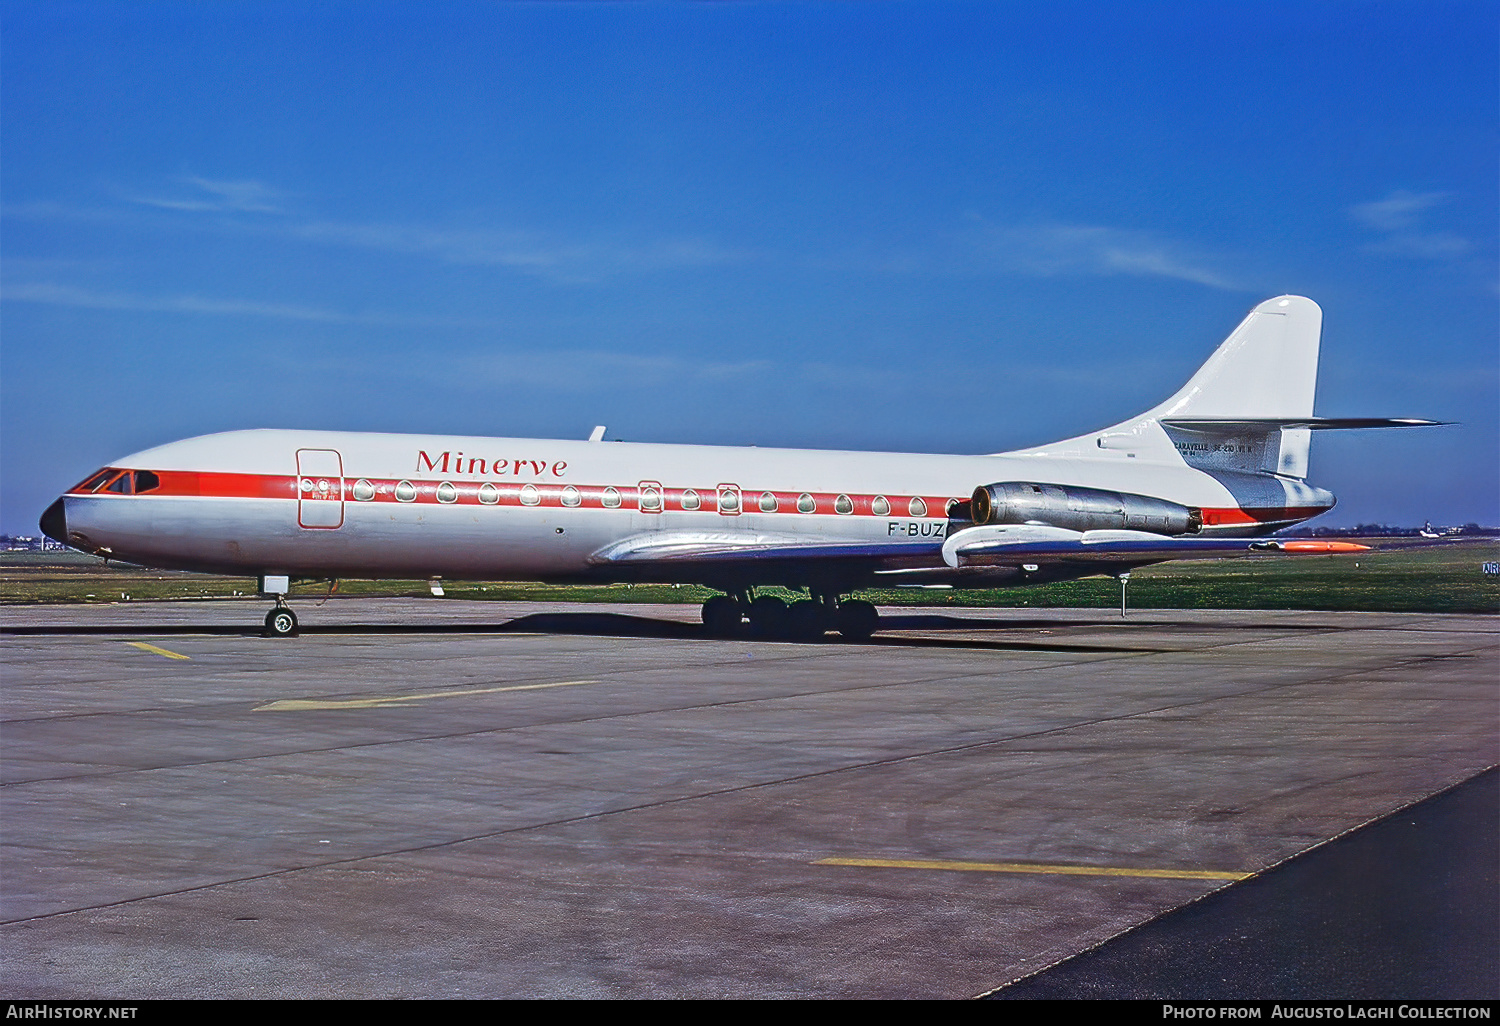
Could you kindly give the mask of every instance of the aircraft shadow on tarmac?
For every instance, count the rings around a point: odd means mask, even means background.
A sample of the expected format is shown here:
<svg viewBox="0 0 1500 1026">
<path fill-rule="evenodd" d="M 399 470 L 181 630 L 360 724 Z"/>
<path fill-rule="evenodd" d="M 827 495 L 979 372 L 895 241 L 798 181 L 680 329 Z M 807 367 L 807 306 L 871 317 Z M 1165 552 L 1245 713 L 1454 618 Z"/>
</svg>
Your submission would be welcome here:
<svg viewBox="0 0 1500 1026">
<path fill-rule="evenodd" d="M 1036 617 L 1020 620 L 924 613 L 882 616 L 880 633 L 861 641 L 847 641 L 833 634 L 795 644 L 855 644 L 899 647 L 1119 653 L 1155 653 L 1178 650 L 1157 645 L 1125 645 L 1055 639 L 994 637 L 1010 631 L 1054 630 L 1076 632 L 1095 628 L 1172 630 L 1181 633 L 1222 633 L 1228 631 L 1335 631 L 1347 628 L 1324 623 L 1246 623 L 1110 617 L 1075 619 Z M 582 611 L 532 614 L 497 623 L 345 624 L 303 624 L 299 632 L 305 635 L 369 634 L 394 635 L 516 633 L 702 640 L 708 637 L 702 624 L 617 613 Z M 254 625 L 156 624 L 92 625 L 7 625 L 0 628 L 0 635 L 154 635 L 260 636 L 261 630 Z M 747 632 L 731 640 L 788 644 L 788 639 L 759 637 Z M 970 637 L 943 637 L 948 632 L 966 632 Z M 986 632 L 990 637 L 972 637 L 974 632 Z"/>
</svg>

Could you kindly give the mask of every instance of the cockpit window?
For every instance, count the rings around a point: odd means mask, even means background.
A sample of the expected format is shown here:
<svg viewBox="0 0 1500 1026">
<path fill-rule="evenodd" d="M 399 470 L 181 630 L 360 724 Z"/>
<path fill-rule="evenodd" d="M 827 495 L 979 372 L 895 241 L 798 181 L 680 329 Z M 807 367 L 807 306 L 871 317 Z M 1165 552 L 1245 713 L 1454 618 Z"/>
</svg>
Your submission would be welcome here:
<svg viewBox="0 0 1500 1026">
<path fill-rule="evenodd" d="M 123 471 L 116 468 L 104 468 L 70 490 L 74 492 L 97 493 L 105 492 L 124 495 L 137 494 L 154 491 L 161 487 L 161 480 L 158 474 L 149 470 L 132 471 Z"/>
<path fill-rule="evenodd" d="M 105 468 L 78 485 L 72 490 L 76 491 L 91 492 L 96 491 L 117 472 L 112 468 Z"/>
</svg>

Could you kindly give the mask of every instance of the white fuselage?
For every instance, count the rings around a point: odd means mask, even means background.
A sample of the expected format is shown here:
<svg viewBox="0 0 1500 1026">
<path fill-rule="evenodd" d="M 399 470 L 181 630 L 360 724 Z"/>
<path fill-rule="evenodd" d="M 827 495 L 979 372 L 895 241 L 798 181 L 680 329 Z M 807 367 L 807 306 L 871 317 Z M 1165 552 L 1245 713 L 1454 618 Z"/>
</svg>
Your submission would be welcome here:
<svg viewBox="0 0 1500 1026">
<path fill-rule="evenodd" d="M 722 572 L 685 564 L 647 569 L 601 563 L 596 554 L 625 540 L 664 532 L 699 537 L 757 536 L 769 542 L 858 542 L 877 551 L 863 572 L 932 570 L 933 580 L 954 578 L 939 554 L 946 535 L 965 524 L 948 514 L 980 485 L 1009 481 L 1039 482 L 1147 495 L 1203 510 L 1203 533 L 1256 535 L 1316 514 L 1332 504 L 1331 496 L 1296 479 L 1193 467 L 1170 447 L 1129 451 L 1076 440 L 1041 451 L 985 456 L 936 455 L 313 431 L 249 430 L 197 437 L 137 453 L 111 466 L 150 474 L 156 486 L 139 492 L 75 489 L 63 497 L 68 541 L 75 546 L 141 565 L 237 574 L 281 574 L 305 577 L 430 577 L 556 581 L 587 579 L 721 582 Z M 766 581 L 737 571 L 736 580 L 798 586 L 797 573 L 768 565 Z"/>
</svg>

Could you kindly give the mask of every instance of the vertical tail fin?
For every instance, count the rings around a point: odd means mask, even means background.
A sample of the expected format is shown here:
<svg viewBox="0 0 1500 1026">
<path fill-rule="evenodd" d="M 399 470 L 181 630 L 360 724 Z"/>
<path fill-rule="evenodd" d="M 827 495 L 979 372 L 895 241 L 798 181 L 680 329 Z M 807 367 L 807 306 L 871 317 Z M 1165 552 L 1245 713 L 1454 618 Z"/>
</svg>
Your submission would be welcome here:
<svg viewBox="0 0 1500 1026">
<path fill-rule="evenodd" d="M 1127 450 L 1166 459 L 1175 456 L 1200 469 L 1255 473 L 1264 472 L 1305 479 L 1307 472 L 1310 431 L 1301 426 L 1283 426 L 1276 421 L 1311 419 L 1314 401 L 1322 319 L 1321 309 L 1312 300 L 1287 294 L 1258 304 L 1181 389 L 1166 401 L 1135 418 L 1105 430 L 1091 439 L 1098 448 Z"/>
<path fill-rule="evenodd" d="M 1166 464 L 1184 464 L 1215 477 L 1228 488 L 1243 508 L 1287 509 L 1332 508 L 1332 494 L 1307 484 L 1309 439 L 1313 430 L 1434 425 L 1439 422 L 1410 418 L 1323 418 L 1313 416 L 1322 321 L 1322 310 L 1308 298 L 1285 295 L 1258 304 L 1173 397 L 1138 416 L 1100 431 L 1012 454 L 1028 456 L 1086 456 L 1105 450 L 1119 456 Z"/>
<path fill-rule="evenodd" d="M 1180 391 L 1151 413 L 1157 418 L 1287 419 L 1311 417 L 1314 404 L 1322 321 L 1321 307 L 1306 297 L 1283 295 L 1258 304 Z M 1238 432 L 1240 438 L 1215 438 L 1224 469 L 1260 470 L 1303 479 L 1307 476 L 1311 432 L 1305 428 L 1268 428 L 1259 432 Z"/>
<path fill-rule="evenodd" d="M 1323 311 L 1308 298 L 1287 295 L 1258 304 L 1180 391 L 1147 415 L 1157 419 L 1180 417 L 1232 419 L 1287 419 L 1311 417 L 1313 409 Z"/>
</svg>

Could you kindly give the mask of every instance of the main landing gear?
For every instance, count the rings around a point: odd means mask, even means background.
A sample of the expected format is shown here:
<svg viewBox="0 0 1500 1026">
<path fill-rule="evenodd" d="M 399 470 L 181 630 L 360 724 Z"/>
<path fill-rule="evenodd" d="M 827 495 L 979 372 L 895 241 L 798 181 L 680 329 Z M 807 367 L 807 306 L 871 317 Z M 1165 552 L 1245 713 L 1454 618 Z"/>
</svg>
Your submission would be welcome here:
<svg viewBox="0 0 1500 1026">
<path fill-rule="evenodd" d="M 813 592 L 810 598 L 788 604 L 779 598 L 765 595 L 754 598 L 746 591 L 711 598 L 703 604 L 702 619 L 709 635 L 715 637 L 732 637 L 740 634 L 747 619 L 750 635 L 758 637 L 812 640 L 834 630 L 848 640 L 863 640 L 879 629 L 879 614 L 871 603 L 858 599 L 841 600 L 833 593 Z"/>
</svg>

